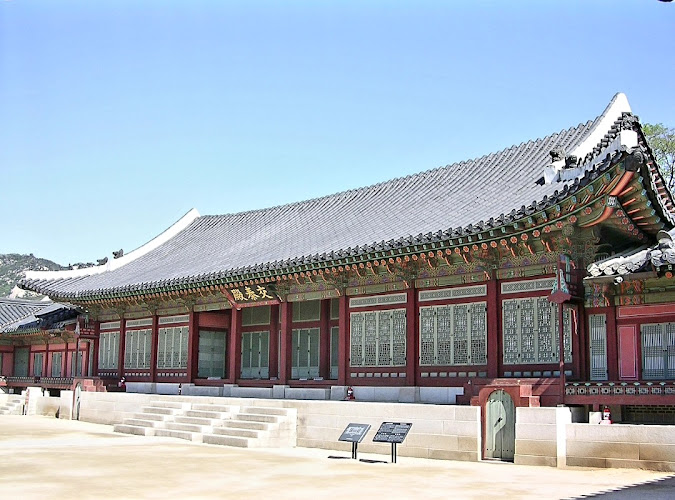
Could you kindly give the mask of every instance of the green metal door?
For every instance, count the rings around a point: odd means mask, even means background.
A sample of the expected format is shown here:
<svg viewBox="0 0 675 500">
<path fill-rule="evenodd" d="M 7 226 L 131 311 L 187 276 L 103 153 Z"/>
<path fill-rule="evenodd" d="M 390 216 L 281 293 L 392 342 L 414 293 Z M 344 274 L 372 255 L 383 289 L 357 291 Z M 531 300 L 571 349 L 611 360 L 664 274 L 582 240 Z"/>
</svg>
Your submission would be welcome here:
<svg viewBox="0 0 675 500">
<path fill-rule="evenodd" d="M 498 390 L 491 393 L 486 405 L 486 458 L 490 458 L 508 461 L 512 461 L 514 457 L 515 445 L 515 409 L 514 404 L 509 394 L 502 390 Z"/>
<path fill-rule="evenodd" d="M 16 377 L 28 377 L 29 355 L 29 348 L 16 348 L 14 354 L 14 368 L 13 375 Z"/>
</svg>

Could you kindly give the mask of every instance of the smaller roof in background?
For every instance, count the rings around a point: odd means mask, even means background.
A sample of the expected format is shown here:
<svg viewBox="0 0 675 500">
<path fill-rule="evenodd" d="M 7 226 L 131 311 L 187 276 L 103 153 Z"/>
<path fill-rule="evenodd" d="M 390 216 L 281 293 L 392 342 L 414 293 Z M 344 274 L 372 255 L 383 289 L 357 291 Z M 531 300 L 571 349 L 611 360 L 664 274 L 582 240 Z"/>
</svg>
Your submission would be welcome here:
<svg viewBox="0 0 675 500">
<path fill-rule="evenodd" d="M 660 231 L 657 235 L 658 244 L 650 246 L 644 246 L 634 250 L 613 256 L 603 260 L 594 263 L 587 267 L 590 275 L 590 279 L 604 277 L 621 276 L 645 270 L 652 270 L 651 267 L 658 269 L 663 266 L 675 264 L 675 227 L 669 231 Z"/>
<path fill-rule="evenodd" d="M 0 333 L 10 333 L 28 329 L 37 328 L 48 326 L 52 323 L 52 319 L 56 321 L 66 319 L 66 316 L 74 318 L 77 314 L 73 306 L 49 301 L 34 301 L 22 299 L 0 298 Z"/>
</svg>

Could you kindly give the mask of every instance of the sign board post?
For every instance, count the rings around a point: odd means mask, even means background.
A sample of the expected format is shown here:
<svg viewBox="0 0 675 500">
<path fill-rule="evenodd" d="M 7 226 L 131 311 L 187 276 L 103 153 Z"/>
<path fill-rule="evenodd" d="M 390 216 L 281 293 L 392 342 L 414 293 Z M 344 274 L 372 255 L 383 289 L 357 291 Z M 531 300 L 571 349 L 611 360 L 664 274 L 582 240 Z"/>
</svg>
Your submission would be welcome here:
<svg viewBox="0 0 675 500">
<path fill-rule="evenodd" d="M 396 464 L 396 445 L 402 443 L 405 439 L 413 423 L 405 423 L 383 422 L 377 432 L 372 442 L 379 442 L 390 443 L 392 444 L 391 455 L 391 462 Z"/>
<path fill-rule="evenodd" d="M 343 432 L 339 438 L 339 441 L 352 442 L 352 450 L 351 459 L 357 459 L 357 451 L 358 445 L 364 438 L 371 426 L 368 424 L 350 423 Z"/>
</svg>

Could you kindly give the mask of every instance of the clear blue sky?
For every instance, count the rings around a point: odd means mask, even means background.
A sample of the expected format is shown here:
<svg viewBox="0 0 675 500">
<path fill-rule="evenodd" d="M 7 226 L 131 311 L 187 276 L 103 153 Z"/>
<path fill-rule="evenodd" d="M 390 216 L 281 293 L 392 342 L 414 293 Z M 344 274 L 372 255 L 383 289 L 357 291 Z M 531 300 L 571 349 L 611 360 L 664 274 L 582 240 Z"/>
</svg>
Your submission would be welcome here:
<svg viewBox="0 0 675 500">
<path fill-rule="evenodd" d="M 160 233 L 194 206 L 204 215 L 237 212 L 307 199 L 390 179 L 481 155 L 564 129 L 597 116 L 617 91 L 624 91 L 640 120 L 675 126 L 675 5 L 652 0 L 478 1 L 278 1 L 4 0 L 0 8 L 0 253 L 31 253 L 64 264 L 96 260 L 122 247 L 128 252 Z"/>
</svg>

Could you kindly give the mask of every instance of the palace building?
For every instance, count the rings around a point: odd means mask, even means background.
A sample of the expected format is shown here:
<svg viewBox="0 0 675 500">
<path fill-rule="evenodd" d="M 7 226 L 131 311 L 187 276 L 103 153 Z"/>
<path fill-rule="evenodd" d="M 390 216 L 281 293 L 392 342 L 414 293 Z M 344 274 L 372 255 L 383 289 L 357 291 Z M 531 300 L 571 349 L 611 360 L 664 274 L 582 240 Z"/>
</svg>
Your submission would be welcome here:
<svg viewBox="0 0 675 500">
<path fill-rule="evenodd" d="M 99 266 L 69 271 L 29 272 L 20 286 L 79 309 L 78 328 L 63 341 L 82 356 L 80 373 L 63 364 L 62 377 L 87 379 L 102 391 L 125 378 L 128 391 L 325 399 L 343 398 L 348 387 L 362 400 L 488 405 L 496 401 L 515 406 L 577 405 L 593 411 L 607 404 L 625 421 L 675 423 L 675 282 L 673 278 L 675 207 L 637 120 L 623 94 L 617 94 L 601 115 L 585 123 L 489 155 L 365 187 L 301 202 L 241 213 L 200 216 L 194 209 L 146 245 Z M 9 386 L 25 387 L 24 374 L 39 386 L 57 351 L 45 349 L 44 335 L 22 336 L 22 343 L 2 334 L 3 370 Z M 28 368 L 17 374 L 18 360 L 26 358 Z"/>
</svg>

